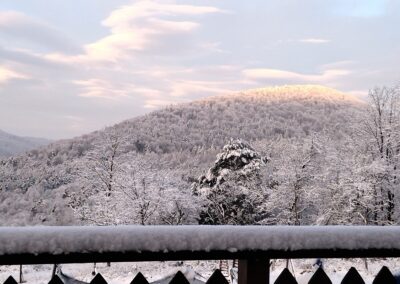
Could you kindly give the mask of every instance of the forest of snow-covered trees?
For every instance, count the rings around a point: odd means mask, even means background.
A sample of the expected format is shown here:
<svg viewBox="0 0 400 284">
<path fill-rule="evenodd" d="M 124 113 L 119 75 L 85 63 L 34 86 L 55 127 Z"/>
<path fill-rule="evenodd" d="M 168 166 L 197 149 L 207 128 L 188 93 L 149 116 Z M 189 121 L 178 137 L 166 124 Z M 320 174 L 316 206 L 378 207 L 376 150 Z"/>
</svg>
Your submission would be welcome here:
<svg viewBox="0 0 400 284">
<path fill-rule="evenodd" d="M 400 223 L 399 148 L 399 108 L 400 88 L 382 87 L 371 90 L 367 102 L 318 86 L 291 86 L 254 90 L 229 96 L 216 97 L 192 103 L 169 107 L 78 138 L 56 142 L 46 147 L 0 161 L 0 225 L 50 224 L 238 224 L 288 224 L 292 225 L 365 224 L 383 225 Z"/>
</svg>

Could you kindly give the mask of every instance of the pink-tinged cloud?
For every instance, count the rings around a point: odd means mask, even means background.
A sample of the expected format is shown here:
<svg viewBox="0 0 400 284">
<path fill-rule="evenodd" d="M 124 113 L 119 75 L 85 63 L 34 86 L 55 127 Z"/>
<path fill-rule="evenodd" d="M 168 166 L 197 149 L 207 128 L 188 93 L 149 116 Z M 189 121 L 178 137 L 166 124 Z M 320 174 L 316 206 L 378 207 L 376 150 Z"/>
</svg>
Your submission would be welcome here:
<svg viewBox="0 0 400 284">
<path fill-rule="evenodd" d="M 115 29 L 120 28 L 124 29 L 130 26 L 134 22 L 138 19 L 142 18 L 146 18 L 158 16 L 169 16 L 188 15 L 190 16 L 224 12 L 216 7 L 208 6 L 180 5 L 176 4 L 167 4 L 159 3 L 155 1 L 139 1 L 134 4 L 123 6 L 113 11 L 108 18 L 106 18 L 103 22 L 104 25 Z"/>
<path fill-rule="evenodd" d="M 30 77 L 26 75 L 21 73 L 20 73 L 8 68 L 0 66 L 0 85 L 3 84 L 4 84 L 11 80 L 16 79 L 27 79 Z"/>
<path fill-rule="evenodd" d="M 91 98 L 118 99 L 122 97 L 127 97 L 129 93 L 129 86 L 123 86 L 115 84 L 110 81 L 98 79 L 90 79 L 88 80 L 79 80 L 74 82 L 77 86 L 81 87 L 82 91 L 79 96 Z"/>
<path fill-rule="evenodd" d="M 11 27 L 13 26 L 20 25 L 25 22 L 27 21 L 28 17 L 24 16 L 24 14 L 14 11 L 4 11 L 0 12 L 0 27 Z"/>
<path fill-rule="evenodd" d="M 145 99 L 144 108 L 151 109 L 159 108 L 167 105 L 186 102 L 190 101 L 193 96 L 197 96 L 200 94 L 216 95 L 221 94 L 226 94 L 234 91 L 230 88 L 234 82 L 206 81 L 180 80 L 169 81 L 169 84 L 161 91 L 151 89 L 135 88 L 132 92 L 141 94 Z"/>
<path fill-rule="evenodd" d="M 200 15 L 219 12 L 223 12 L 215 7 L 185 5 L 163 4 L 152 1 L 141 1 L 134 4 L 122 7 L 112 12 L 109 17 L 102 22 L 104 26 L 110 28 L 111 34 L 106 37 L 86 46 L 85 48 L 89 57 L 93 57 L 99 60 L 103 59 L 107 60 L 112 59 L 116 60 L 124 56 L 128 52 L 132 50 L 140 50 L 145 49 L 148 44 L 162 34 L 187 33 L 198 27 L 198 23 L 191 21 L 166 20 L 159 17 L 166 16 Z"/>
<path fill-rule="evenodd" d="M 162 35 L 188 34 L 201 25 L 197 22 L 193 21 L 186 21 L 174 19 L 176 17 L 201 15 L 213 13 L 223 13 L 224 11 L 214 7 L 208 6 L 181 5 L 171 4 L 164 4 L 153 1 L 140 1 L 133 4 L 121 7 L 113 11 L 102 23 L 105 27 L 109 28 L 110 34 L 96 41 L 83 46 L 84 53 L 72 56 L 56 53 L 48 54 L 46 58 L 66 63 L 93 62 L 115 62 L 133 55 L 135 51 L 145 50 L 149 46 L 158 42 Z M 168 15 L 168 19 L 162 18 Z"/>
<path fill-rule="evenodd" d="M 190 95 L 193 93 L 197 93 L 202 92 L 208 94 L 222 94 L 227 93 L 231 91 L 223 82 L 202 81 L 184 80 L 177 81 L 171 82 L 170 88 L 169 95 L 173 97 L 184 97 Z"/>
<path fill-rule="evenodd" d="M 284 81 L 297 82 L 318 83 L 322 84 L 331 82 L 341 77 L 351 74 L 351 71 L 344 69 L 331 69 L 325 70 L 319 74 L 305 74 L 288 71 L 284 70 L 274 69 L 258 68 L 253 69 L 245 69 L 242 74 L 248 79 L 256 80 L 263 79 L 286 80 Z"/>
</svg>

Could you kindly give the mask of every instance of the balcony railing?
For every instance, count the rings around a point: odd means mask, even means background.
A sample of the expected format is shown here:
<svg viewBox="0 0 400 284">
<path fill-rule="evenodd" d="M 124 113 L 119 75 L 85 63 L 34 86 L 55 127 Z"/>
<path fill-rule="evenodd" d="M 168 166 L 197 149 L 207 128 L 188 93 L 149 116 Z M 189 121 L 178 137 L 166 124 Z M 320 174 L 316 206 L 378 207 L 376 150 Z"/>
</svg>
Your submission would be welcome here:
<svg viewBox="0 0 400 284">
<path fill-rule="evenodd" d="M 284 226 L 118 226 L 96 227 L 4 227 L 0 228 L 0 265 L 9 265 L 112 262 L 160 261 L 183 260 L 204 260 L 239 259 L 238 276 L 238 284 L 252 283 L 250 284 L 269 283 L 269 265 L 271 259 L 322 258 L 383 258 L 400 256 L 400 227 L 338 226 L 311 226 L 307 227 L 295 226 L 290 227 Z M 396 283 L 393 276 L 385 266 L 377 276 L 373 283 Z M 318 269 L 309 283 L 329 283 L 323 269 Z M 347 275 L 343 283 L 363 283 L 355 269 L 351 269 Z M 285 269 L 275 283 L 296 283 L 289 271 Z M 207 283 L 224 283 L 218 270 Z M 92 282 L 97 283 L 103 281 L 99 274 Z M 136 281 L 143 281 L 140 275 Z"/>
</svg>

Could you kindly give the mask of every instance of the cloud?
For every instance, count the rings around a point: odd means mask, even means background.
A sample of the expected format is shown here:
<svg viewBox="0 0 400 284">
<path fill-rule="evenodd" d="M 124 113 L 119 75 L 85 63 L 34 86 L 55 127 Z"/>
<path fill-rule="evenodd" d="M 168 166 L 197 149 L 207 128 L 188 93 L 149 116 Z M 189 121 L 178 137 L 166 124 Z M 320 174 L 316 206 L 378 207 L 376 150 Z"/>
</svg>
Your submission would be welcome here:
<svg viewBox="0 0 400 284">
<path fill-rule="evenodd" d="M 0 34 L 2 34 L 13 40 L 14 46 L 19 43 L 21 47 L 25 47 L 27 43 L 37 46 L 47 51 L 56 51 L 69 54 L 74 53 L 81 52 L 81 49 L 76 45 L 61 31 L 42 21 L 26 15 L 20 12 L 12 11 L 0 11 Z M 7 39 L 3 38 L 6 43 Z"/>
<path fill-rule="evenodd" d="M 126 99 L 130 97 L 140 97 L 144 98 L 146 102 L 153 101 L 153 102 L 163 100 L 173 104 L 174 100 L 168 100 L 168 93 L 159 89 L 154 89 L 146 87 L 142 87 L 138 84 L 128 83 L 123 82 L 119 82 L 117 78 L 113 80 L 90 78 L 92 79 L 74 81 L 74 84 L 80 89 L 79 96 L 83 97 L 92 98 L 98 98 L 115 100 Z"/>
<path fill-rule="evenodd" d="M 136 19 L 153 17 L 156 16 L 167 16 L 188 15 L 190 16 L 224 12 L 218 8 L 210 6 L 179 5 L 177 4 L 165 4 L 159 3 L 155 1 L 138 1 L 137 3 L 120 7 L 120 8 L 113 11 L 108 18 L 103 21 L 103 24 L 110 27 L 119 28 L 126 28 L 130 26 Z"/>
<path fill-rule="evenodd" d="M 0 84 L 2 84 L 6 83 L 11 80 L 16 79 L 27 79 L 29 78 L 27 75 L 17 72 L 5 67 L 0 66 Z"/>
<path fill-rule="evenodd" d="M 160 90 L 142 88 L 134 88 L 132 92 L 143 96 L 145 102 L 144 107 L 148 109 L 155 109 L 167 105 L 178 103 L 187 102 L 197 97 L 203 97 L 206 95 L 212 95 L 223 94 L 233 91 L 229 88 L 232 84 L 232 82 L 206 81 L 182 80 L 171 80 Z"/>
<path fill-rule="evenodd" d="M 84 1 L 67 1 L 65 5 L 50 4 L 47 10 L 39 2 L 25 7 L 23 12 L 0 12 L 0 81 L 3 119 L 11 116 L 16 125 L 29 131 L 33 124 L 42 126 L 37 134 L 31 132 L 26 134 L 65 137 L 80 134 L 99 128 L 109 123 L 132 117 L 163 106 L 244 89 L 282 84 L 320 84 L 343 90 L 363 90 L 377 84 L 388 84 L 397 79 L 399 46 L 395 44 L 398 35 L 389 31 L 399 22 L 398 9 L 392 9 L 388 17 L 363 19 L 332 15 L 334 6 L 342 0 L 330 3 L 315 0 L 287 5 L 282 1 L 261 1 L 258 6 L 248 5 L 245 9 L 233 1 L 190 1 L 191 5 L 177 5 L 183 1 L 170 0 L 126 1 L 124 6 L 114 3 L 90 5 Z M 54 114 L 82 117 L 82 121 L 64 118 L 56 119 Z M 82 129 L 68 130 L 68 126 L 75 123 L 84 125 Z M 76 39 L 69 40 L 66 36 L 66 31 L 71 31 Z M 85 26 L 80 25 L 81 16 L 88 17 Z M 0 127 L 8 127 L 6 119 L 0 120 Z M 343 0 L 358 5 L 364 0 Z M 22 119 L 12 112 L 26 113 Z M 18 10 L 20 5 L 8 5 Z M 227 13 L 224 9 L 230 9 L 234 13 Z M 62 14 L 62 19 L 53 16 Z M 320 17 L 313 17 L 317 11 Z"/>
<path fill-rule="evenodd" d="M 210 95 L 214 94 L 221 94 L 229 92 L 229 88 L 226 87 L 226 82 L 210 81 L 205 81 L 183 80 L 179 80 L 171 82 L 169 95 L 173 97 L 184 97 L 190 95 L 194 93 L 201 93 Z"/>
<path fill-rule="evenodd" d="M 225 50 L 224 50 L 219 46 L 221 46 L 221 42 L 207 42 L 200 44 L 200 47 L 204 49 L 205 50 L 218 53 L 230 53 Z"/>
<path fill-rule="evenodd" d="M 304 39 L 300 39 L 299 42 L 313 44 L 323 44 L 331 42 L 332 41 L 328 39 L 318 38 L 306 38 Z"/>
<path fill-rule="evenodd" d="M 197 28 L 199 24 L 192 21 L 172 20 L 171 17 L 191 15 L 200 15 L 221 12 L 218 8 L 206 6 L 178 5 L 174 4 L 163 4 L 152 1 L 140 1 L 134 4 L 122 7 L 114 11 L 102 22 L 104 26 L 108 27 L 111 31 L 110 35 L 98 41 L 88 45 L 85 48 L 89 57 L 97 58 L 98 60 L 111 58 L 115 60 L 124 56 L 127 51 L 145 49 L 152 41 L 156 41 L 157 37 L 164 34 L 188 33 Z M 168 20 L 159 17 L 168 16 Z"/>
<path fill-rule="evenodd" d="M 117 122 L 149 110 L 176 103 L 185 102 L 212 94 L 224 93 L 232 87 L 233 81 L 240 75 L 236 72 L 242 69 L 226 64 L 215 66 L 207 64 L 208 56 L 223 52 L 219 48 L 221 43 L 205 37 L 201 28 L 207 28 L 206 17 L 212 14 L 226 12 L 215 7 L 187 5 L 163 4 L 153 1 L 140 1 L 111 11 L 101 23 L 106 29 L 105 35 L 80 46 L 78 52 L 70 53 L 66 50 L 53 48 L 49 51 L 40 47 L 41 40 L 32 35 L 31 44 L 19 46 L 15 40 L 10 46 L 0 44 L 0 67 L 3 63 L 9 69 L 7 80 L 29 74 L 30 78 L 40 79 L 40 84 L 30 84 L 23 95 L 28 104 L 25 108 L 42 110 L 44 106 L 51 111 L 47 112 L 41 117 L 36 117 L 36 121 L 45 121 L 44 117 L 51 117 L 55 111 L 59 116 L 57 123 L 63 126 L 62 137 L 66 137 L 67 133 L 81 133 L 101 127 L 111 121 Z M 37 31 L 41 30 L 45 33 L 58 30 L 45 23 L 20 13 L 10 13 L 8 20 L 2 19 L 3 28 L 10 32 L 19 25 L 22 29 L 19 38 L 23 38 L 23 33 L 32 23 Z M 7 100 L 16 101 L 15 94 L 21 90 L 21 83 L 7 85 Z M 215 79 L 223 73 L 226 78 Z M 24 70 L 24 74 L 19 74 L 17 70 Z M 229 84 L 225 84 L 226 79 L 231 80 Z M 117 105 L 118 112 L 113 111 Z"/>
<path fill-rule="evenodd" d="M 236 82 L 214 81 L 178 80 L 171 80 L 162 90 L 146 89 L 135 88 L 132 92 L 143 94 L 145 103 L 144 107 L 148 109 L 155 109 L 167 105 L 191 101 L 196 98 L 213 95 L 224 94 L 235 91 L 230 88 Z"/>
<path fill-rule="evenodd" d="M 258 68 L 252 69 L 245 69 L 243 72 L 244 76 L 249 79 L 256 80 L 264 79 L 281 80 L 293 82 L 298 82 L 317 83 L 321 84 L 328 83 L 334 80 L 347 75 L 351 74 L 351 71 L 344 69 L 329 69 L 325 70 L 318 74 L 305 74 L 289 71 L 276 69 Z"/>
<path fill-rule="evenodd" d="M 87 44 L 83 47 L 84 53 L 73 56 L 68 56 L 58 53 L 51 53 L 46 56 L 50 59 L 67 63 L 71 62 L 75 63 L 84 61 L 113 62 L 132 56 L 133 52 L 146 50 L 149 46 L 157 44 L 161 39 L 163 35 L 189 34 L 200 26 L 199 22 L 183 20 L 182 17 L 189 16 L 197 16 L 215 13 L 223 13 L 224 11 L 212 6 L 200 6 L 188 5 L 166 4 L 159 3 L 155 1 L 140 1 L 133 4 L 124 6 L 112 11 L 106 19 L 102 21 L 102 25 L 108 28 L 110 32 L 108 35 L 94 42 Z"/>
<path fill-rule="evenodd" d="M 118 84 L 113 83 L 110 81 L 98 79 L 90 79 L 86 80 L 78 80 L 73 82 L 84 90 L 78 95 L 82 97 L 95 98 L 117 99 L 123 97 L 127 97 L 129 93 L 129 86 L 122 86 Z"/>
</svg>

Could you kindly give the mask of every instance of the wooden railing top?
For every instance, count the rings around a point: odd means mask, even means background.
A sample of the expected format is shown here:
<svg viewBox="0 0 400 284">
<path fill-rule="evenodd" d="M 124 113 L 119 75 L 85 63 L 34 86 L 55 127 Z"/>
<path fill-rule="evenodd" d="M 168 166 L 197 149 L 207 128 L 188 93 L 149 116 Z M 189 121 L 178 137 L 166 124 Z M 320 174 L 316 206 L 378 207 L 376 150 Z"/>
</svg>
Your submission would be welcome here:
<svg viewBox="0 0 400 284">
<path fill-rule="evenodd" d="M 396 226 L 387 227 L 377 226 L 236 226 L 88 226 L 78 227 L 74 226 L 62 227 L 0 227 L 0 264 L 29 264 L 50 263 L 139 261 L 227 259 L 272 258 L 329 258 L 342 257 L 346 258 L 355 257 L 400 257 L 400 227 Z"/>
</svg>

